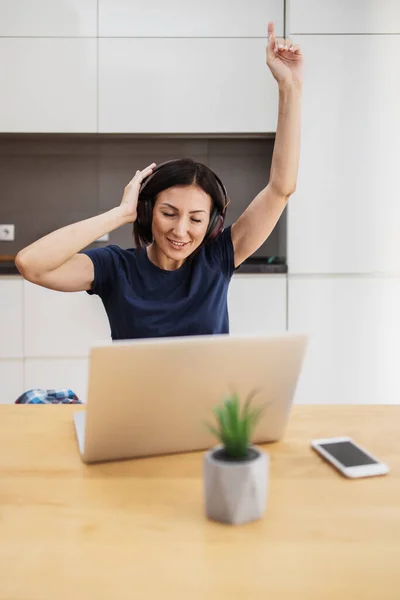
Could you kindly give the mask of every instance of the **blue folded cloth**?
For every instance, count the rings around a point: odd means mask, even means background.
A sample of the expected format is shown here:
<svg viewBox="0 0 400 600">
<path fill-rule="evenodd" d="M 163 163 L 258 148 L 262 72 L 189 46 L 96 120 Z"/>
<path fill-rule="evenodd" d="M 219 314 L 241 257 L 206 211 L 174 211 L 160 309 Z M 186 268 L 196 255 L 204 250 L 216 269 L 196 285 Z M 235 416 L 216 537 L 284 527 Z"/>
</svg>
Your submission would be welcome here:
<svg viewBox="0 0 400 600">
<path fill-rule="evenodd" d="M 56 390 L 52 389 L 48 390 L 38 389 L 33 389 L 25 392 L 14 402 L 17 404 L 83 404 L 72 390 L 68 389 L 64 389 Z"/>
</svg>

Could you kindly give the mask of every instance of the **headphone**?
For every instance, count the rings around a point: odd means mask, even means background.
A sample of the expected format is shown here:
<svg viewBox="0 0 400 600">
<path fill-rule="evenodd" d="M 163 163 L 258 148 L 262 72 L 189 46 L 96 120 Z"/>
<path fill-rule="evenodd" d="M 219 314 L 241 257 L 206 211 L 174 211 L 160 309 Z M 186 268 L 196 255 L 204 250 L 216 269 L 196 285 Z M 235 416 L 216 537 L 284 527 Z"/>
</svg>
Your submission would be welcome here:
<svg viewBox="0 0 400 600">
<path fill-rule="evenodd" d="M 177 161 L 175 160 L 170 160 L 156 166 L 151 174 L 146 177 L 142 182 L 139 193 L 137 208 L 137 223 L 143 227 L 148 227 L 152 223 L 153 206 L 152 199 L 142 195 L 147 185 L 158 171 L 159 171 L 167 165 Z M 224 227 L 225 213 L 230 200 L 227 194 L 226 189 L 220 178 L 210 169 L 223 193 L 224 201 L 224 207 L 222 211 L 213 202 L 213 208 L 204 240 L 205 242 L 216 238 L 222 231 Z"/>
</svg>

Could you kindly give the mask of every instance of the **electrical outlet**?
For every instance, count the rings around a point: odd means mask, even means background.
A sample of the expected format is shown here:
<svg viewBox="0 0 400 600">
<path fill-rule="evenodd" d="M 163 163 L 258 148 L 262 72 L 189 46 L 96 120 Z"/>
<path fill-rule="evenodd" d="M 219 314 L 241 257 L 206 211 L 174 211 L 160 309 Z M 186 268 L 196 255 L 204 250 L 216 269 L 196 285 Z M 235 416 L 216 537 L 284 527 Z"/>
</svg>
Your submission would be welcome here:
<svg viewBox="0 0 400 600">
<path fill-rule="evenodd" d="M 0 241 L 14 241 L 15 233 L 15 226 L 12 224 L 6 225 L 8 224 L 1 224 L 0 227 Z"/>
</svg>

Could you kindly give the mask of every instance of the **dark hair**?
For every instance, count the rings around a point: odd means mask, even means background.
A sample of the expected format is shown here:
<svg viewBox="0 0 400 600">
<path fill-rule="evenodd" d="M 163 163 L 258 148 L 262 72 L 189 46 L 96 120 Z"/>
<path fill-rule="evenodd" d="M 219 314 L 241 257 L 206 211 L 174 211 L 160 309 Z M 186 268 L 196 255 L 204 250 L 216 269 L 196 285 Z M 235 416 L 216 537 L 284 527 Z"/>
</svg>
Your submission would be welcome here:
<svg viewBox="0 0 400 600">
<path fill-rule="evenodd" d="M 229 203 L 225 188 L 221 180 L 209 167 L 190 158 L 182 158 L 165 162 L 156 166 L 151 174 L 143 180 L 139 193 L 137 209 L 137 218 L 133 226 L 133 231 L 136 247 L 140 248 L 149 245 L 152 241 L 152 226 L 153 210 L 158 194 L 164 190 L 177 185 L 197 185 L 205 191 L 212 199 L 212 207 L 209 224 L 202 245 L 215 238 L 222 231 L 223 227 L 226 207 Z"/>
</svg>

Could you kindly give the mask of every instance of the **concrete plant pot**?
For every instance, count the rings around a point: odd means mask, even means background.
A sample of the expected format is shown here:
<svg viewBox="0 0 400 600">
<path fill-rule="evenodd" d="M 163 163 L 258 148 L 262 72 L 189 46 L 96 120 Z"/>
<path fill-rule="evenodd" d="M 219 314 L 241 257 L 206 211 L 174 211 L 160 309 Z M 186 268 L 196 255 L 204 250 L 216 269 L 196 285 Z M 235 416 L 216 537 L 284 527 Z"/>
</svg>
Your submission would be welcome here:
<svg viewBox="0 0 400 600">
<path fill-rule="evenodd" d="M 269 458 L 267 454 L 258 448 L 253 446 L 249 447 L 249 456 L 239 461 L 226 456 L 222 446 L 218 446 L 208 451 L 204 456 L 204 494 L 206 515 L 210 519 L 224 523 L 233 524 L 241 524 L 260 519 L 266 510 L 269 476 Z"/>
</svg>

